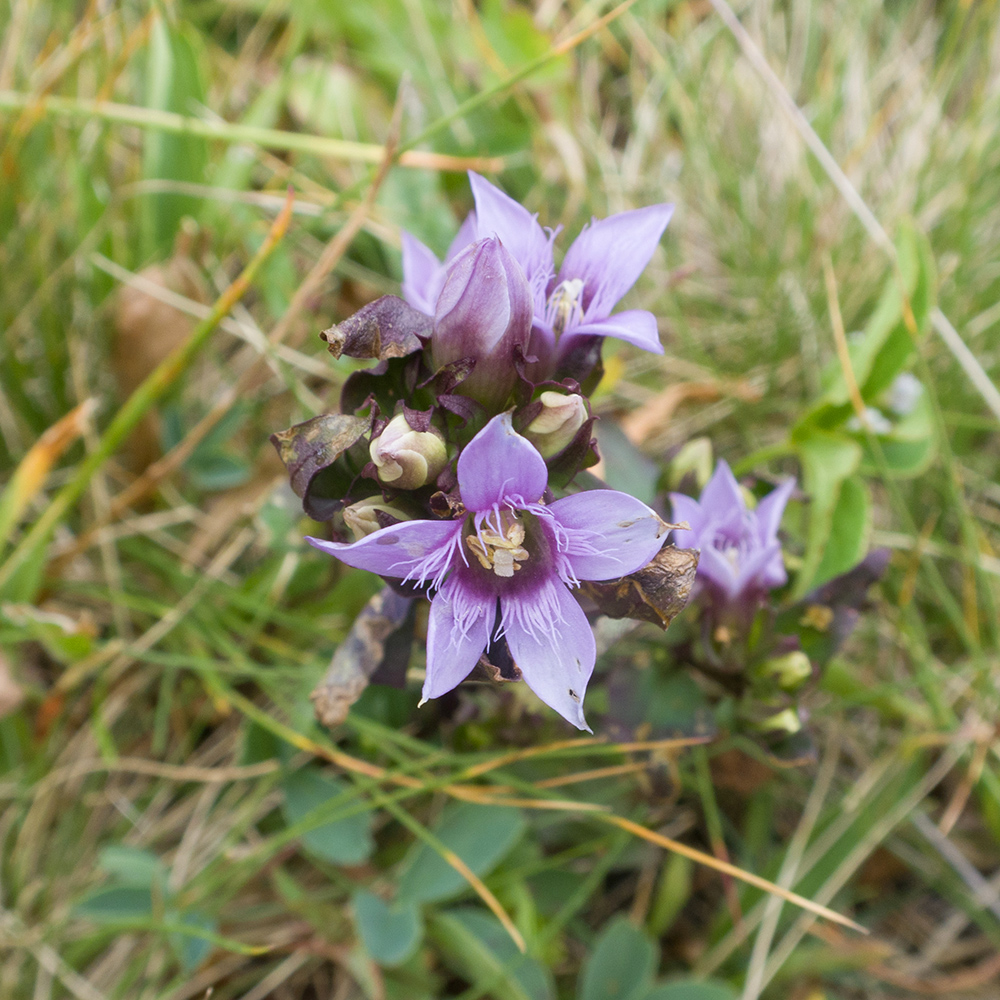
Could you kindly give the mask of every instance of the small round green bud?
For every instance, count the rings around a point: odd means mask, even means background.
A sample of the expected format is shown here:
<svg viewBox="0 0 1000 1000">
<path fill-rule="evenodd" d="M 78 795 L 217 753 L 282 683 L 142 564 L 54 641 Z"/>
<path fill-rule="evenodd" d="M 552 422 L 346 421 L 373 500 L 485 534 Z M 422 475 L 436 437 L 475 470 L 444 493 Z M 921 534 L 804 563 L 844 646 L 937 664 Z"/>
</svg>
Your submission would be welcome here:
<svg viewBox="0 0 1000 1000">
<path fill-rule="evenodd" d="M 432 427 L 424 432 L 413 430 L 403 413 L 393 418 L 380 435 L 370 443 L 370 457 L 376 466 L 379 481 L 394 488 L 405 490 L 417 489 L 434 480 L 447 465 L 447 452 L 444 438 L 438 430 Z"/>
<path fill-rule="evenodd" d="M 783 732 L 789 735 L 793 735 L 802 729 L 802 721 L 797 711 L 790 707 L 774 714 L 764 719 L 757 724 L 756 729 L 765 732 Z"/>
<path fill-rule="evenodd" d="M 524 431 L 524 436 L 533 443 L 544 459 L 552 457 L 569 445 L 588 418 L 587 409 L 582 396 L 575 394 L 565 394 L 554 391 L 543 391 L 538 399 L 544 408 Z"/>
<path fill-rule="evenodd" d="M 802 650 L 795 650 L 782 656 L 767 660 L 763 665 L 763 671 L 765 675 L 775 677 L 779 686 L 785 690 L 794 691 L 812 676 L 812 665 L 807 655 Z"/>
</svg>

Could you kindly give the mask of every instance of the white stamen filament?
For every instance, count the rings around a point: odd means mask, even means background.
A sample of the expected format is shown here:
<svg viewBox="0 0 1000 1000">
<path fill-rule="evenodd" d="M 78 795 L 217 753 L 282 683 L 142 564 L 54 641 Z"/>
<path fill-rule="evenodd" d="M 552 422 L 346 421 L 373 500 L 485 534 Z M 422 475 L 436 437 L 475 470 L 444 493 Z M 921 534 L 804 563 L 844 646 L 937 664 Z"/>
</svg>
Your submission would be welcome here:
<svg viewBox="0 0 1000 1000">
<path fill-rule="evenodd" d="M 581 300 L 584 284 L 582 279 L 577 278 L 563 280 L 552 292 L 547 303 L 547 313 L 554 332 L 558 336 L 570 325 L 572 320 L 579 322 L 582 318 L 582 307 Z"/>
</svg>

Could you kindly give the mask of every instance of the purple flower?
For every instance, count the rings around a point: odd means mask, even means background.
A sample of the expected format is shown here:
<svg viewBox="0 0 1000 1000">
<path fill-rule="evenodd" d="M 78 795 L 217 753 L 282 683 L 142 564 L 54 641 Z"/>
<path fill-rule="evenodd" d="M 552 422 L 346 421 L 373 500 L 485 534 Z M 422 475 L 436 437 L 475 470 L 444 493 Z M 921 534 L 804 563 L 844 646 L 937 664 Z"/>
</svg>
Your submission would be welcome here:
<svg viewBox="0 0 1000 1000">
<path fill-rule="evenodd" d="M 702 586 L 724 605 L 743 605 L 750 609 L 772 589 L 783 585 L 787 580 L 777 533 L 786 504 L 795 485 L 795 478 L 787 480 L 760 501 L 754 510 L 748 510 L 743 494 L 727 463 L 720 459 L 715 472 L 697 501 L 683 494 L 671 494 L 674 521 L 688 521 L 691 530 L 674 530 L 674 543 L 680 547 L 701 549 L 697 573 Z"/>
<path fill-rule="evenodd" d="M 392 525 L 349 544 L 306 539 L 351 566 L 422 585 L 429 584 L 433 591 L 427 638 L 427 669 L 422 698 L 435 698 L 451 690 L 467 676 L 489 644 L 503 637 L 528 686 L 545 702 L 580 729 L 587 729 L 581 705 L 595 663 L 595 643 L 587 618 L 569 589 L 583 580 L 612 580 L 645 566 L 662 546 L 662 523 L 653 510 L 629 495 L 607 489 L 578 493 L 546 505 L 540 501 L 548 483 L 545 462 L 532 444 L 513 430 L 509 413 L 495 416 L 460 454 L 456 471 L 466 516 L 449 521 L 419 520 Z"/>
<path fill-rule="evenodd" d="M 523 268 L 533 294 L 534 320 L 531 353 L 543 359 L 553 356 L 558 339 L 560 354 L 564 355 L 575 337 L 591 335 L 616 337 L 649 351 L 663 353 L 655 317 L 646 310 L 629 310 L 612 314 L 612 310 L 645 269 L 673 213 L 673 205 L 661 204 L 616 214 L 604 220 L 593 220 L 570 246 L 557 275 L 554 271 L 552 244 L 557 231 L 544 232 L 534 215 L 476 173 L 470 172 L 479 236 L 495 235 L 507 246 Z"/>
<path fill-rule="evenodd" d="M 434 365 L 438 367 L 467 358 L 475 359 L 475 367 L 454 391 L 478 400 L 491 414 L 503 408 L 518 379 L 513 355 L 516 347 L 526 348 L 531 330 L 531 308 L 530 293 L 521 267 L 498 239 L 491 237 L 470 244 L 453 259 L 436 303 L 431 349 Z"/>
<path fill-rule="evenodd" d="M 426 245 L 406 231 L 402 231 L 403 298 L 411 305 L 428 315 L 434 316 L 437 300 L 445 280 L 449 264 L 466 247 L 476 239 L 476 222 L 474 213 L 469 213 L 448 249 L 443 264 Z"/>
<path fill-rule="evenodd" d="M 442 265 L 430 250 L 409 234 L 403 233 L 403 296 L 412 306 L 432 315 L 450 262 L 463 247 L 477 238 L 497 236 L 524 271 L 532 295 L 533 327 L 529 353 L 539 358 L 544 373 L 552 368 L 558 339 L 560 354 L 565 355 L 576 336 L 615 336 L 646 350 L 663 354 L 655 316 L 646 310 L 611 311 L 644 271 L 671 217 L 673 205 L 661 204 L 621 213 L 602 220 L 591 220 L 570 247 L 557 275 L 554 267 L 552 243 L 560 230 L 544 230 L 534 215 L 479 175 L 469 172 L 476 210 L 465 220 Z"/>
</svg>

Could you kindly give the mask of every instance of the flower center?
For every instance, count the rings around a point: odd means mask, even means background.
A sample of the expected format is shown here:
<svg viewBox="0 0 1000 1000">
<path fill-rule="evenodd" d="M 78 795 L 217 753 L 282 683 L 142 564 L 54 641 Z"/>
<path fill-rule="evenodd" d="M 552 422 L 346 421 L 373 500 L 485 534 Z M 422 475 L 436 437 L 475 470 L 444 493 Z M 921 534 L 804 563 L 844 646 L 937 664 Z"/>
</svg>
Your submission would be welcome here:
<svg viewBox="0 0 1000 1000">
<path fill-rule="evenodd" d="M 581 278 L 563 280 L 550 294 L 547 304 L 547 316 L 554 332 L 558 337 L 568 326 L 575 325 L 582 321 L 582 294 L 585 283 Z"/>
<path fill-rule="evenodd" d="M 493 520 L 486 519 L 478 531 L 466 536 L 465 541 L 469 549 L 483 567 L 500 577 L 511 578 L 516 571 L 521 569 L 521 564 L 529 559 L 530 554 L 523 546 L 525 538 L 525 527 L 521 520 L 511 512 L 505 511 L 497 513 Z"/>
</svg>

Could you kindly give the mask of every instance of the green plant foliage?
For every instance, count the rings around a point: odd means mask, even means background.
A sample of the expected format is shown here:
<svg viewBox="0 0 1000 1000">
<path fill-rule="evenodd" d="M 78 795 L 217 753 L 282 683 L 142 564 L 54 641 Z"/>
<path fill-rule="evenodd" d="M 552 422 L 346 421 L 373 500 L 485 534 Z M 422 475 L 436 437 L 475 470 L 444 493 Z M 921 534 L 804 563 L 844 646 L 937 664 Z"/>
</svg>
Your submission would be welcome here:
<svg viewBox="0 0 1000 1000">
<path fill-rule="evenodd" d="M 302 842 L 308 851 L 327 862 L 349 865 L 361 863 L 371 855 L 374 845 L 371 832 L 372 816 L 368 810 L 338 820 L 317 824 L 302 834 Z M 285 796 L 284 811 L 287 823 L 292 824 L 307 821 L 320 812 L 327 803 L 341 795 L 347 789 L 344 784 L 330 777 L 317 767 L 309 766 L 287 774 L 281 783 Z"/>
<path fill-rule="evenodd" d="M 595 943 L 593 950 L 583 967 L 578 990 L 578 1000 L 641 1000 L 649 990 L 657 964 L 655 948 L 648 938 L 624 918 L 617 918 L 609 923 Z"/>
<path fill-rule="evenodd" d="M 472 803 L 458 802 L 446 808 L 432 830 L 446 847 L 453 851 L 480 877 L 487 875 L 524 834 L 526 827 L 523 815 L 516 809 L 477 805 Z M 447 899 L 469 888 L 462 875 L 425 843 L 414 844 L 405 862 L 399 880 L 398 901 L 410 903 L 428 903 Z"/>
<path fill-rule="evenodd" d="M 367 891 L 360 890 L 352 896 L 352 907 L 356 928 L 367 953 L 382 966 L 396 966 L 410 957 L 420 942 L 423 930 L 420 912 L 415 903 L 387 904 L 379 897 Z"/>
<path fill-rule="evenodd" d="M 197 37 L 187 28 L 170 25 L 161 14 L 155 17 L 151 28 L 146 75 L 146 106 L 154 110 L 169 111 L 191 116 L 198 114 L 206 99 L 200 73 Z M 207 154 L 206 141 L 194 136 L 153 131 L 145 137 L 143 172 L 144 178 L 194 182 L 203 181 Z M 148 200 L 148 250 L 160 258 L 169 254 L 181 217 L 196 210 L 198 202 L 191 198 L 176 193 Z"/>
<path fill-rule="evenodd" d="M 660 984 L 643 997 L 643 1000 L 736 1000 L 738 994 L 729 987 L 721 983 L 677 980 L 668 983 Z"/>
<path fill-rule="evenodd" d="M 555 993 L 550 974 L 536 959 L 520 953 L 496 918 L 477 909 L 463 907 L 438 911 L 430 918 L 429 931 L 450 967 L 496 1000 L 555 1000 Z"/>
</svg>

